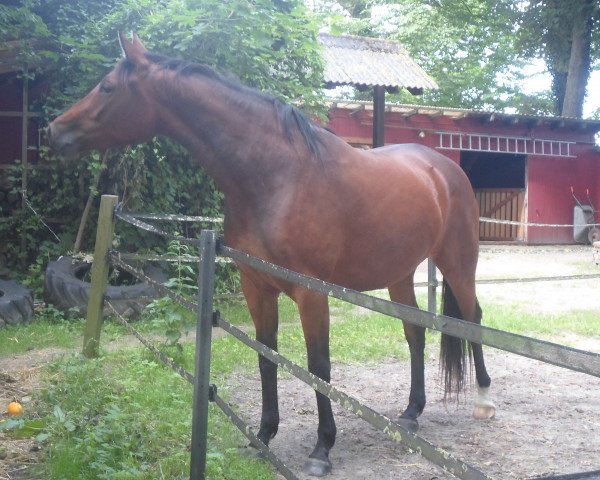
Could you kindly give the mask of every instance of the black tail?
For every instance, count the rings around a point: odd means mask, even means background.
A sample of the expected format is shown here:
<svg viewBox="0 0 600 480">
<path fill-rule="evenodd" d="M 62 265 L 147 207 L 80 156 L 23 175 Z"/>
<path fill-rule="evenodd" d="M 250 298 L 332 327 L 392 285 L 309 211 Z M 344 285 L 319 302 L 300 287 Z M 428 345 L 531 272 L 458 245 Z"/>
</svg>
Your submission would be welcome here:
<svg viewBox="0 0 600 480">
<path fill-rule="evenodd" d="M 450 335 L 442 334 L 441 340 L 440 361 L 440 372 L 444 380 L 444 385 L 445 397 L 456 397 L 458 401 L 459 394 L 463 391 L 466 384 L 466 373 L 471 364 L 471 360 L 472 354 L 470 344 L 465 340 Z M 444 278 L 442 290 L 442 313 L 447 316 L 462 319 L 464 318 L 461 312 L 456 299 L 448 283 Z M 481 317 L 481 310 L 477 303 L 477 313 Z"/>
</svg>

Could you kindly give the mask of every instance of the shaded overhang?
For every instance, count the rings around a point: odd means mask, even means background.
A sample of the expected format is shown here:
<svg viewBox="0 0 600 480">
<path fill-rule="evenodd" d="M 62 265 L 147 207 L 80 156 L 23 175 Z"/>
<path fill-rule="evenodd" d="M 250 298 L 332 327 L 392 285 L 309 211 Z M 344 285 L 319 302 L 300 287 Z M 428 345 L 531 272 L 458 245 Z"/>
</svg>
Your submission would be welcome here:
<svg viewBox="0 0 600 480">
<path fill-rule="evenodd" d="M 335 36 L 321 32 L 317 39 L 323 48 L 324 68 L 324 83 L 327 88 L 344 85 L 350 85 L 362 90 L 373 88 L 373 106 L 374 114 L 372 147 L 384 146 L 384 124 L 385 92 L 397 93 L 400 88 L 405 88 L 411 93 L 417 95 L 422 94 L 425 89 L 438 89 L 438 86 L 408 54 L 402 45 L 395 41 L 347 35 Z"/>
<path fill-rule="evenodd" d="M 576 131 L 594 134 L 600 131 L 600 120 L 592 119 L 583 119 L 571 117 L 514 114 L 494 111 L 477 110 L 449 107 L 432 106 L 405 104 L 385 104 L 385 112 L 393 112 L 404 118 L 410 118 L 417 115 L 425 116 L 433 119 L 444 117 L 455 121 L 465 119 L 476 121 L 482 124 L 515 125 L 524 125 L 529 128 L 542 126 L 554 130 L 565 128 L 569 128 Z M 357 100 L 335 99 L 327 102 L 330 108 L 338 108 L 355 112 L 364 111 L 368 112 L 374 110 L 371 102 Z"/>
<path fill-rule="evenodd" d="M 324 78 L 325 83 L 328 88 L 343 85 L 350 85 L 364 89 L 377 86 L 384 87 L 386 91 L 395 93 L 401 88 L 405 88 L 414 94 L 420 94 L 426 89 L 434 90 L 438 89 L 438 85 L 408 54 L 402 45 L 395 41 L 348 35 L 338 36 L 320 33 L 317 38 L 323 49 L 323 57 L 325 61 Z"/>
</svg>

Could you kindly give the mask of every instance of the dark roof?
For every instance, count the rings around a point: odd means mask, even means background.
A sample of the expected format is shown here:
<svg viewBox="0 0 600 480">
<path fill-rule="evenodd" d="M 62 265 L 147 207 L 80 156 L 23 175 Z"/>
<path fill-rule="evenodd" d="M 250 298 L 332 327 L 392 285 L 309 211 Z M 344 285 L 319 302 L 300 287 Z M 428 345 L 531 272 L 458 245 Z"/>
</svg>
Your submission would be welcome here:
<svg viewBox="0 0 600 480">
<path fill-rule="evenodd" d="M 324 75 L 327 86 L 347 85 L 364 86 L 383 86 L 391 89 L 402 87 L 412 90 L 433 89 L 438 89 L 438 86 L 408 54 L 402 45 L 395 41 L 355 36 L 348 35 L 338 36 L 321 33 L 318 36 L 319 43 L 323 46 L 323 54 L 325 62 L 325 70 Z"/>
<path fill-rule="evenodd" d="M 508 124 L 524 123 L 534 125 L 546 124 L 552 128 L 571 127 L 592 132 L 600 132 L 600 120 L 592 119 L 581 119 L 568 117 L 525 115 L 499 112 L 446 107 L 386 103 L 384 111 L 398 113 L 405 117 L 411 117 L 415 115 L 424 115 L 434 117 L 444 116 L 457 120 L 465 118 L 478 119 L 484 122 L 500 122 Z M 337 108 L 355 111 L 365 110 L 369 111 L 373 109 L 372 102 L 352 100 L 332 100 L 329 102 L 330 108 Z"/>
</svg>

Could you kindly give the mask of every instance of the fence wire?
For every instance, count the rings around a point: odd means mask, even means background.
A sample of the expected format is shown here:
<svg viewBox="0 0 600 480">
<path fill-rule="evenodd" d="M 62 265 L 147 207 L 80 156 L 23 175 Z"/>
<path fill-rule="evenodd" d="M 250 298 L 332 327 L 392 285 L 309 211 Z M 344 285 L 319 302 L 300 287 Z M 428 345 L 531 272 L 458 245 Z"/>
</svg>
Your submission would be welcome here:
<svg viewBox="0 0 600 480">
<path fill-rule="evenodd" d="M 533 338 L 499 330 L 446 316 L 433 314 L 408 306 L 382 299 L 293 272 L 289 270 L 269 263 L 228 247 L 222 246 L 221 253 L 231 258 L 288 281 L 293 281 L 307 288 L 414 324 L 479 343 L 576 371 L 600 377 L 600 354 L 585 351 Z M 120 259 L 118 253 L 111 252 L 109 261 L 140 279 L 149 283 L 162 294 L 168 296 L 184 307 L 193 310 L 197 309 L 197 304 L 170 290 Z"/>
<path fill-rule="evenodd" d="M 289 360 L 263 344 L 251 338 L 243 331 L 227 322 L 219 315 L 217 319 L 217 325 L 254 350 L 264 357 L 267 358 L 317 391 L 321 393 L 364 420 L 390 437 L 394 441 L 404 444 L 412 451 L 417 453 L 445 470 L 463 480 L 481 480 L 491 478 L 480 471 L 458 459 L 443 449 L 435 446 L 423 438 L 409 431 L 397 423 L 367 406 Z"/>
<path fill-rule="evenodd" d="M 297 476 L 260 440 L 252 430 L 217 393 L 217 389 L 215 385 L 211 385 L 210 401 L 215 403 L 240 431 L 263 456 L 268 459 L 287 480 L 299 480 Z M 186 370 L 167 355 L 158 349 L 151 341 L 146 338 L 129 323 L 116 309 L 107 299 L 106 303 L 109 308 L 117 320 L 151 352 L 160 363 L 170 368 L 186 381 L 193 385 L 195 380 L 194 375 Z M 144 276 L 141 272 L 132 268 L 131 274 L 137 276 L 137 275 Z M 122 267 L 124 264 L 118 265 Z"/>
<path fill-rule="evenodd" d="M 424 327 L 477 343 L 486 345 L 565 368 L 600 377 L 600 354 L 585 351 L 483 326 L 443 315 L 437 315 L 412 307 L 382 299 L 360 292 L 294 272 L 228 247 L 220 246 L 220 253 L 268 274 L 311 290 L 319 292 L 362 307 Z"/>
<path fill-rule="evenodd" d="M 143 230 L 150 232 L 167 239 L 180 241 L 180 242 L 196 246 L 200 246 L 200 241 L 196 238 L 192 238 L 171 234 L 151 224 L 142 221 L 136 218 L 133 214 L 125 213 L 118 209 L 115 212 L 115 216 L 121 220 L 126 222 Z"/>
<path fill-rule="evenodd" d="M 519 226 L 536 227 L 559 228 L 572 228 L 577 227 L 579 228 L 600 226 L 600 223 L 573 224 L 556 224 L 534 223 L 518 221 L 507 220 L 503 220 L 487 217 L 480 217 L 478 221 L 485 223 L 494 223 L 498 224 Z"/>
<path fill-rule="evenodd" d="M 118 266 L 140 280 L 151 285 L 161 294 L 169 297 L 183 307 L 196 312 L 198 308 L 198 304 L 189 300 L 166 287 L 162 284 L 152 279 L 146 275 L 140 270 L 122 261 L 118 252 L 112 251 L 109 254 L 109 261 L 114 266 Z"/>
<path fill-rule="evenodd" d="M 166 221 L 175 221 L 195 223 L 208 223 L 223 224 L 223 218 L 217 217 L 194 216 L 173 214 L 138 213 L 127 212 L 128 216 L 138 219 L 161 220 Z"/>
<path fill-rule="evenodd" d="M 497 330 L 441 315 L 430 314 L 421 310 L 374 297 L 294 272 L 224 246 L 219 246 L 219 253 L 240 262 L 284 280 L 296 283 L 306 288 L 394 317 L 441 332 L 577 371 L 600 377 L 600 355 Z M 490 479 L 484 473 L 457 459 L 447 452 L 415 434 L 325 382 L 249 336 L 216 314 L 215 320 L 216 324 L 259 353 L 342 406 L 362 418 L 394 440 L 401 443 L 461 479 Z M 218 395 L 215 386 L 211 384 L 210 397 L 260 452 L 271 461 L 287 480 L 297 480 L 296 476 L 254 434 L 249 427 Z M 139 219 L 193 221 L 206 221 L 206 218 L 190 219 L 179 216 L 144 214 L 126 214 L 117 209 L 115 216 L 137 227 L 168 239 L 199 246 L 200 240 L 171 234 Z M 118 253 L 110 252 L 110 262 L 155 287 L 159 293 L 168 296 L 183 307 L 196 310 L 199 306 L 148 277 L 138 270 L 122 261 Z M 171 360 L 140 335 L 109 303 L 109 307 L 132 334 L 154 353 L 159 360 L 172 368 L 185 379 L 193 383 L 194 377 Z M 525 279 L 486 279 L 478 283 L 506 283 L 514 281 L 544 281 L 595 278 L 599 275 L 581 275 L 565 277 L 541 277 Z M 567 225 L 540 225 L 545 226 L 567 227 Z M 480 219 L 484 221 L 495 219 Z"/>
<path fill-rule="evenodd" d="M 135 329 L 115 308 L 109 301 L 105 302 L 114 315 L 117 320 L 134 336 L 149 350 L 150 350 L 159 361 L 172 369 L 184 379 L 193 384 L 194 382 L 194 376 L 157 348 L 149 340 L 142 336 L 140 332 Z"/>
</svg>

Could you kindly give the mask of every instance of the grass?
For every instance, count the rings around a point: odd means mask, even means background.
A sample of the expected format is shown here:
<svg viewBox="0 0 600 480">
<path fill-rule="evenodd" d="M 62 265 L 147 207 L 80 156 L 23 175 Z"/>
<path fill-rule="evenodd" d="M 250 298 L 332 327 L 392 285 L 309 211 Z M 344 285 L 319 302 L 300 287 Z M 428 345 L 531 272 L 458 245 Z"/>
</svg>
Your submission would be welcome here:
<svg viewBox="0 0 600 480">
<path fill-rule="evenodd" d="M 76 354 L 69 354 L 53 362 L 47 369 L 44 388 L 28 408 L 26 422 L 38 422 L 33 432 L 45 443 L 46 458 L 38 468 L 38 479 L 176 479 L 188 477 L 191 415 L 191 387 L 172 371 L 157 363 L 149 352 L 141 347 L 124 347 L 113 351 L 102 350 L 104 355 L 98 360 L 84 360 Z M 333 363 L 375 364 L 389 358 L 408 359 L 408 351 L 400 321 L 331 299 L 331 353 Z M 595 311 L 575 311 L 554 315 L 541 315 L 528 312 L 526 306 L 491 304 L 483 304 L 484 323 L 492 327 L 538 337 L 555 337 L 564 330 L 600 338 L 600 327 Z M 238 447 L 248 442 L 215 407 L 211 405 L 207 476 L 211 479 L 275 479 L 276 475 L 270 465 L 238 455 Z M 0 329 L 0 357 L 42 347 L 79 348 L 83 324 L 81 319 L 66 320 L 51 310 L 38 313 L 35 321 L 28 325 Z M 257 354 L 231 337 L 214 338 L 212 349 L 212 375 L 221 395 L 227 398 L 228 378 L 235 373 L 257 374 Z M 301 365 L 307 364 L 303 336 L 295 305 L 286 297 L 280 300 L 280 352 Z M 240 301 L 226 301 L 217 305 L 223 317 L 239 326 L 252 328 L 246 307 Z M 189 342 L 179 346 L 163 346 L 164 350 L 188 370 L 193 371 L 194 346 Z M 146 317 L 135 325 L 145 334 L 164 333 L 164 325 L 155 318 Z M 119 338 L 125 330 L 117 322 L 106 321 L 102 341 Z M 439 334 L 428 334 L 429 349 L 438 350 Z M 421 294 L 418 304 L 426 305 L 426 298 Z"/>
<path fill-rule="evenodd" d="M 17 354 L 21 354 L 34 349 L 38 350 L 52 347 L 63 348 L 71 348 L 75 346 L 76 339 L 84 325 L 80 322 L 70 322 L 66 321 L 56 322 L 41 321 L 35 320 L 31 325 L 23 326 L 5 326 L 0 331 L 0 356 L 5 356 Z"/>
<path fill-rule="evenodd" d="M 98 360 L 83 360 L 77 357 L 69 357 L 56 362 L 49 369 L 52 381 L 40 398 L 40 413 L 50 420 L 47 430 L 50 435 L 47 447 L 47 458 L 39 474 L 40 478 L 57 479 L 170 479 L 187 478 L 189 474 L 189 451 L 191 416 L 191 387 L 170 370 L 156 363 L 145 350 L 134 348 L 112 353 Z M 209 478 L 244 478 L 273 479 L 272 469 L 264 463 L 240 457 L 236 453 L 240 437 L 233 426 L 213 409 L 210 413 L 210 451 L 208 455 L 207 471 Z M 184 358 L 191 362 L 192 348 L 185 348 Z M 64 413 L 62 417 L 55 414 L 57 407 Z"/>
</svg>

